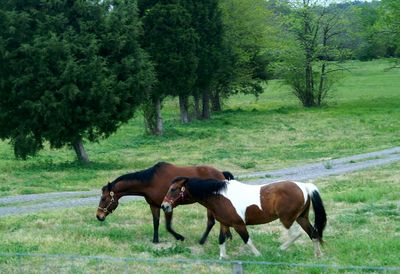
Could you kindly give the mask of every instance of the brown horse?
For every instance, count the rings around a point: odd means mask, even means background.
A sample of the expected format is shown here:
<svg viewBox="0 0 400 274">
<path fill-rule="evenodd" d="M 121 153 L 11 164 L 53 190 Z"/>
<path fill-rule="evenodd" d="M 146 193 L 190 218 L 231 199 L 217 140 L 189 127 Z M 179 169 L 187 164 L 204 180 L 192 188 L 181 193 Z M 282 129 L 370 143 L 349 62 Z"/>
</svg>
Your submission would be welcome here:
<svg viewBox="0 0 400 274">
<path fill-rule="evenodd" d="M 212 178 L 221 180 L 225 179 L 233 179 L 233 175 L 229 172 L 221 172 L 214 168 L 209 166 L 198 166 L 182 167 L 167 163 L 161 162 L 150 168 L 133 173 L 122 175 L 102 188 L 102 195 L 99 204 L 96 216 L 99 221 L 104 221 L 107 215 L 111 213 L 117 208 L 119 199 L 124 196 L 129 195 L 134 195 L 143 196 L 149 205 L 152 213 L 154 230 L 153 237 L 153 242 L 158 244 L 159 240 L 158 233 L 160 213 L 160 207 L 164 197 L 168 190 L 171 180 L 177 176 L 193 176 L 203 178 Z M 173 230 L 171 226 L 172 218 L 172 212 L 165 212 L 166 228 L 177 240 L 184 240 L 184 237 Z M 215 223 L 215 219 L 211 212 L 207 211 L 208 220 L 206 229 L 199 243 L 204 244 L 211 229 Z M 194 203 L 194 201 L 186 200 L 185 204 Z M 227 237 L 231 236 L 228 232 Z"/>
<path fill-rule="evenodd" d="M 300 232 L 294 233 L 292 225 L 297 222 L 314 242 L 315 256 L 321 256 L 320 245 L 324 228 L 326 224 L 326 213 L 320 196 L 316 186 L 312 184 L 289 181 L 278 182 L 265 185 L 246 185 L 235 180 L 227 181 L 221 181 L 213 179 L 206 179 L 179 177 L 174 179 L 162 204 L 163 211 L 172 212 L 173 208 L 182 203 L 187 199 L 197 201 L 213 213 L 217 221 L 221 222 L 221 229 L 219 237 L 220 251 L 220 258 L 226 258 L 225 243 L 226 237 L 224 231 L 231 226 L 238 232 L 245 244 L 249 245 L 254 254 L 258 256 L 260 252 L 254 246 L 249 236 L 246 226 L 267 223 L 279 219 L 285 228 L 289 230 L 290 239 L 281 246 L 282 251 L 286 249 L 300 236 Z M 308 218 L 311 203 L 315 214 L 315 225 L 311 225 Z"/>
</svg>

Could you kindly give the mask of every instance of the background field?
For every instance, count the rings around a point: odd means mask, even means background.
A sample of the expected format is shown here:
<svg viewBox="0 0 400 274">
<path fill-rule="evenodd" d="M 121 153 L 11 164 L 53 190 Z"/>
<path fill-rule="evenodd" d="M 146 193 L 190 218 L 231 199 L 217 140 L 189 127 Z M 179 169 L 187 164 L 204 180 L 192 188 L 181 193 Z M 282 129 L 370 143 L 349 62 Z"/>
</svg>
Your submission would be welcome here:
<svg viewBox="0 0 400 274">
<path fill-rule="evenodd" d="M 184 165 L 205 163 L 238 174 L 254 171 L 277 169 L 303 163 L 374 151 L 400 145 L 400 70 L 383 71 L 390 65 L 386 59 L 372 62 L 352 62 L 345 64 L 351 70 L 343 74 L 343 80 L 332 95 L 326 107 L 305 110 L 279 81 L 271 81 L 266 87 L 266 92 L 257 100 L 252 96 L 237 95 L 226 102 L 225 111 L 214 115 L 212 120 L 180 125 L 176 112 L 177 104 L 172 100 L 164 107 L 166 132 L 163 137 L 150 137 L 143 134 L 142 119 L 139 115 L 108 139 L 96 144 L 86 144 L 92 163 L 83 167 L 75 162 L 73 152 L 67 149 L 42 151 L 39 156 L 23 162 L 15 160 L 10 146 L 4 142 L 0 143 L 0 196 L 56 191 L 100 189 L 103 184 L 126 172 L 146 168 L 158 161 L 167 161 Z M 227 251 L 232 259 L 315 264 L 385 266 L 399 265 L 400 243 L 400 163 L 350 174 L 316 180 L 315 184 L 320 188 L 328 216 L 328 225 L 325 234 L 324 257 L 318 260 L 313 257 L 312 243 L 305 235 L 286 252 L 279 251 L 282 229 L 278 222 L 249 228 L 250 234 L 263 256 L 254 258 L 235 233 L 233 241 L 227 243 Z M 151 244 L 152 224 L 150 211 L 145 201 L 123 203 L 103 224 L 95 219 L 95 208 L 85 207 L 0 218 L 0 252 L 87 255 L 104 255 L 116 257 L 218 259 L 217 226 L 212 232 L 205 247 L 196 243 L 205 227 L 205 210 L 198 205 L 178 207 L 175 213 L 174 228 L 187 237 L 184 242 L 176 242 L 161 226 L 160 233 L 161 244 Z M 74 266 L 75 272 L 83 272 L 113 269 L 113 264 L 85 261 Z M 0 269 L 10 272 L 17 270 L 21 262 L 14 258 L 0 257 Z M 176 266 L 166 264 L 159 266 L 140 264 L 144 272 L 157 270 L 174 273 Z M 27 272 L 44 264 L 40 259 L 28 258 L 24 262 Z M 228 268 L 219 265 L 212 268 L 211 272 L 225 272 Z M 245 271 L 264 271 L 258 266 L 246 266 Z M 206 266 L 200 266 L 195 272 L 210 272 Z M 281 268 L 272 268 L 274 272 L 286 272 Z M 131 270 L 140 266 L 128 263 Z M 53 264 L 66 263 L 61 260 Z"/>
<path fill-rule="evenodd" d="M 391 64 L 387 59 L 369 62 L 346 62 L 349 71 L 342 74 L 342 82 L 332 93 L 327 107 L 308 109 L 303 108 L 287 88 L 278 81 L 270 81 L 265 92 L 257 101 L 253 96 L 237 95 L 227 100 L 224 112 L 214 114 L 211 121 L 197 121 L 187 125 L 181 125 L 179 121 L 177 101 L 169 101 L 163 109 L 165 120 L 166 134 L 161 137 L 148 136 L 144 134 L 143 119 L 140 114 L 107 140 L 85 145 L 93 164 L 82 167 L 74 159 L 74 152 L 69 149 L 55 150 L 45 149 L 37 157 L 24 161 L 16 161 L 11 148 L 6 142 L 0 142 L 0 196 L 56 191 L 85 190 L 97 189 L 120 174 L 146 168 L 159 161 L 167 161 L 182 165 L 209 164 L 224 170 L 229 170 L 237 174 L 253 171 L 268 170 L 286 167 L 302 163 L 373 151 L 395 146 L 400 144 L 400 70 L 384 71 Z"/>
</svg>

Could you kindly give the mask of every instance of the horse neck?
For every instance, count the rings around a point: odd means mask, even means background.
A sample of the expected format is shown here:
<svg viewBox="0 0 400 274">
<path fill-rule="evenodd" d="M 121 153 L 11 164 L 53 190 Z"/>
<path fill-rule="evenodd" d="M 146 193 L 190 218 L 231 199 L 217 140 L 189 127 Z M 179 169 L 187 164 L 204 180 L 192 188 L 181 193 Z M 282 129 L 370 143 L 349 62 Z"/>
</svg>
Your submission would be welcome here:
<svg viewBox="0 0 400 274">
<path fill-rule="evenodd" d="M 127 196 L 131 195 L 146 196 L 147 191 L 149 186 L 151 186 L 151 182 L 143 182 L 136 180 L 132 180 L 128 181 L 119 181 L 116 185 L 117 193 L 119 197 Z"/>
</svg>

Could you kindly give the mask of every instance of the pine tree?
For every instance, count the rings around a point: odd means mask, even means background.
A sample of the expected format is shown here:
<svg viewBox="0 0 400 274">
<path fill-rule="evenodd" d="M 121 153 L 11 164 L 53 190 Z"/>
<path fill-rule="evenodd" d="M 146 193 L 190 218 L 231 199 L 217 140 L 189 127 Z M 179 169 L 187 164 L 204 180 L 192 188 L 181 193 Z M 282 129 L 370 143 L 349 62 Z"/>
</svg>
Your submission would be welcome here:
<svg viewBox="0 0 400 274">
<path fill-rule="evenodd" d="M 180 1 L 161 1 L 153 6 L 146 6 L 143 16 L 144 32 L 143 46 L 149 54 L 154 65 L 157 78 L 157 83 L 151 93 L 149 103 L 145 109 L 145 114 L 148 128 L 150 133 L 155 134 L 162 134 L 162 127 L 160 111 L 161 101 L 167 96 L 178 96 L 180 101 L 181 117 L 182 122 L 188 122 L 188 97 L 195 83 L 196 78 L 197 58 L 195 54 L 198 39 L 194 29 L 191 25 L 192 18 L 186 9 L 181 5 Z"/>
<path fill-rule="evenodd" d="M 152 68 L 138 42 L 140 27 L 137 15 L 136 2 L 126 0 L 104 1 L 25 1 L 11 0 L 1 6 L 0 32 L 0 138 L 10 140 L 14 147 L 15 155 L 23 159 L 43 148 L 43 143 L 47 140 L 52 148 L 59 148 L 67 145 L 74 147 L 80 161 L 85 162 L 89 160 L 83 146 L 83 140 L 95 141 L 107 137 L 118 129 L 121 124 L 129 120 L 144 98 L 146 92 L 154 80 Z"/>
</svg>

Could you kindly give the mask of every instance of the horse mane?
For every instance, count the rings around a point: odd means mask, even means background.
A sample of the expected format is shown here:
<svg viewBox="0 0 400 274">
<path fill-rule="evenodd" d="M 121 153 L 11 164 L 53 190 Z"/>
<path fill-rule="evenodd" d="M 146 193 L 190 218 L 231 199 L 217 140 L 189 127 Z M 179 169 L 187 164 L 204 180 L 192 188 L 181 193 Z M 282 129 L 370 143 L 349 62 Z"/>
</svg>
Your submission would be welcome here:
<svg viewBox="0 0 400 274">
<path fill-rule="evenodd" d="M 202 200 L 211 196 L 217 194 L 221 191 L 226 189 L 227 185 L 226 181 L 223 181 L 212 179 L 211 179 L 189 178 L 186 184 L 186 186 L 191 196 L 192 196 L 196 199 Z"/>
<path fill-rule="evenodd" d="M 146 183 L 152 180 L 154 176 L 161 167 L 171 164 L 164 162 L 158 162 L 158 163 L 151 167 L 150 168 L 131 173 L 125 174 L 115 179 L 114 181 L 103 187 L 103 191 L 106 187 L 110 192 L 118 181 L 129 181 L 136 180 L 141 182 Z"/>
</svg>

